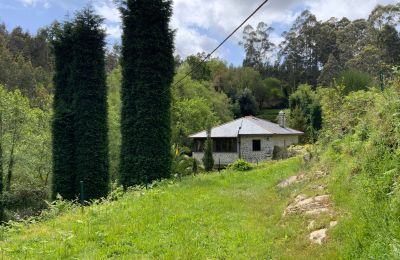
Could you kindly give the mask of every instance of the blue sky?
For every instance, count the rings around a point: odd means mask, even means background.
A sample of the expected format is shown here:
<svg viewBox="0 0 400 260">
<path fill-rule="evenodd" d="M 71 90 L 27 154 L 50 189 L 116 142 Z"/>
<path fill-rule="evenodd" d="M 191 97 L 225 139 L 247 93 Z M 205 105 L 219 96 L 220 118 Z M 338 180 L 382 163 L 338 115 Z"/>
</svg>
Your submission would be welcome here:
<svg viewBox="0 0 400 260">
<path fill-rule="evenodd" d="M 171 22 L 171 27 L 177 30 L 176 41 L 176 52 L 183 57 L 200 52 L 209 52 L 213 49 L 263 1 L 261 0 L 174 0 L 174 15 Z M 0 0 L 0 22 L 4 22 L 9 30 L 18 25 L 34 34 L 38 28 L 46 26 L 56 20 L 61 21 L 65 19 L 68 14 L 72 15 L 76 11 L 89 4 L 93 5 L 98 12 L 107 19 L 105 25 L 108 35 L 107 41 L 111 44 L 120 40 L 121 31 L 119 14 L 113 0 Z M 325 20 L 331 17 L 341 17 L 345 16 L 351 19 L 366 18 L 372 9 L 378 4 L 386 4 L 398 2 L 393 0 L 270 0 L 268 4 L 250 20 L 250 24 L 255 25 L 262 20 L 276 29 L 271 36 L 273 42 L 277 44 L 282 40 L 281 34 L 284 30 L 288 29 L 295 19 L 303 10 L 308 9 L 321 20 Z M 231 64 L 240 65 L 244 56 L 242 47 L 238 45 L 242 33 L 238 33 L 216 54 Z"/>
</svg>

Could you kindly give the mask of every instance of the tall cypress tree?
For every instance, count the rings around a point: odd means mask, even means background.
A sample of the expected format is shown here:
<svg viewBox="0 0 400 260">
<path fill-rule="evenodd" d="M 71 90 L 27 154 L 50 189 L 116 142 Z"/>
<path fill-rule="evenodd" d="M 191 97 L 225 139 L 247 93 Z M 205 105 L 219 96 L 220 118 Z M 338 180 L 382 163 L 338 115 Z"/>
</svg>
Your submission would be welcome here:
<svg viewBox="0 0 400 260">
<path fill-rule="evenodd" d="M 52 196 L 54 200 L 58 193 L 65 199 L 75 199 L 76 195 L 75 174 L 75 147 L 73 123 L 74 118 L 73 107 L 73 86 L 70 81 L 72 56 L 73 43 L 72 34 L 72 24 L 68 22 L 54 29 L 54 36 L 53 45 L 55 61 L 54 90 L 54 115 L 52 127 L 53 147 L 53 167 L 52 190 Z"/>
<path fill-rule="evenodd" d="M 173 39 L 173 32 L 169 27 L 169 23 L 172 13 L 172 4 L 170 0 L 127 0 L 121 9 L 123 21 L 122 58 L 123 79 L 122 84 L 122 119 L 121 123 L 122 135 L 120 182 L 125 188 L 136 184 L 147 183 L 153 180 L 169 177 L 171 164 L 170 151 L 170 101 L 171 97 L 170 88 L 174 76 Z"/>
<path fill-rule="evenodd" d="M 95 15 L 92 9 L 85 9 L 78 13 L 73 21 L 64 23 L 61 27 L 55 29 L 54 46 L 56 72 L 54 78 L 55 91 L 53 129 L 53 199 L 58 194 L 67 199 L 74 199 L 78 197 L 80 192 L 79 186 L 80 181 L 84 182 L 86 200 L 94 199 L 106 196 L 109 188 L 108 165 L 107 93 L 106 88 L 105 57 L 105 34 L 101 26 L 103 21 L 99 16 Z"/>
<path fill-rule="evenodd" d="M 80 181 L 84 181 L 85 193 L 85 199 L 93 199 L 103 197 L 107 195 L 109 187 L 109 179 L 108 170 L 109 166 L 108 155 L 108 137 L 107 114 L 107 94 L 105 64 L 105 31 L 101 28 L 103 19 L 96 15 L 92 9 L 88 8 L 76 14 L 73 33 L 74 46 L 72 51 L 73 59 L 71 66 L 71 83 L 74 87 L 73 103 L 74 113 L 74 134 L 75 142 L 76 182 L 75 187 L 78 187 Z"/>
</svg>

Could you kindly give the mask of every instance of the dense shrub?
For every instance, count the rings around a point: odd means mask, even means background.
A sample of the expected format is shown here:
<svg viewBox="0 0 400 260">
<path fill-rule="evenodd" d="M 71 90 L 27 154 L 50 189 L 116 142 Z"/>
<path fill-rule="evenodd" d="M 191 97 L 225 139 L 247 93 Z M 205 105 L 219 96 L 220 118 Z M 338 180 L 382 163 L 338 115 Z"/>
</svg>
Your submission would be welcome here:
<svg viewBox="0 0 400 260">
<path fill-rule="evenodd" d="M 3 193 L 2 195 L 1 202 L 7 210 L 7 219 L 20 219 L 25 218 L 31 216 L 40 214 L 43 209 L 47 208 L 47 205 L 45 201 L 49 195 L 47 189 L 36 184 L 29 185 L 21 185 L 13 186 L 11 190 Z"/>
<path fill-rule="evenodd" d="M 348 94 L 348 93 L 361 90 L 366 90 L 375 85 L 374 79 L 370 75 L 370 74 L 357 70 L 353 69 L 350 69 L 343 72 L 338 75 L 338 82 L 345 86 L 344 91 L 344 92 Z"/>
<path fill-rule="evenodd" d="M 253 169 L 253 165 L 245 160 L 239 159 L 233 163 L 229 165 L 228 165 L 227 169 L 233 170 L 236 171 L 247 171 Z"/>
<path fill-rule="evenodd" d="M 272 159 L 275 160 L 280 160 L 288 158 L 288 152 L 287 148 L 280 147 L 278 146 L 274 146 L 273 152 L 273 156 Z"/>
</svg>

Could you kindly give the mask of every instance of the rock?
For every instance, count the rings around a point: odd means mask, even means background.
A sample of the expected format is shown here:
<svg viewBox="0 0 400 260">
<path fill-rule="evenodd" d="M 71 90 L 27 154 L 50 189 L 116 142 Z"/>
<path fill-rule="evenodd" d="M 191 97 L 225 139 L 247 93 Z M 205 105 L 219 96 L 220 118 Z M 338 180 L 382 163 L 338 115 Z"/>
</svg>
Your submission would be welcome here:
<svg viewBox="0 0 400 260">
<path fill-rule="evenodd" d="M 329 202 L 330 198 L 330 195 L 322 195 L 314 197 L 314 200 L 320 202 Z"/>
<path fill-rule="evenodd" d="M 297 176 L 292 176 L 287 179 L 283 181 L 278 184 L 278 187 L 283 188 L 285 188 L 296 182 L 298 178 Z"/>
<path fill-rule="evenodd" d="M 311 154 L 309 153 L 305 153 L 307 154 L 304 154 L 303 158 L 304 162 L 308 163 L 309 162 L 311 161 Z"/>
<path fill-rule="evenodd" d="M 318 209 L 313 209 L 305 212 L 305 215 L 310 216 L 319 215 L 323 213 L 327 213 L 331 211 L 327 208 L 316 208 Z"/>
<path fill-rule="evenodd" d="M 312 189 L 319 191 L 323 191 L 327 188 L 323 185 L 315 185 L 311 187 L 313 188 Z"/>
<path fill-rule="evenodd" d="M 310 232 L 309 238 L 311 242 L 317 244 L 322 245 L 322 243 L 326 240 L 327 234 L 327 229 L 325 228 L 326 229 L 322 229 L 314 231 L 311 234 Z"/>
<path fill-rule="evenodd" d="M 318 215 L 322 213 L 326 213 L 330 212 L 330 195 L 323 195 L 309 198 L 302 194 L 297 196 L 293 202 L 286 208 L 283 214 L 283 216 L 289 215 L 292 214 L 303 213 L 307 215 Z"/>
<path fill-rule="evenodd" d="M 285 180 L 284 180 L 278 184 L 278 187 L 283 188 L 285 188 L 293 184 L 301 182 L 305 177 L 305 176 L 306 175 L 302 174 L 298 176 L 292 176 Z"/>
<path fill-rule="evenodd" d="M 309 223 L 309 225 L 307 227 L 308 230 L 313 230 L 315 227 L 315 220 L 311 220 Z"/>
<path fill-rule="evenodd" d="M 319 179 L 327 176 L 328 174 L 328 172 L 324 170 L 318 170 L 320 171 L 316 171 L 314 174 L 314 178 L 316 179 Z"/>
<path fill-rule="evenodd" d="M 330 228 L 332 228 L 336 226 L 338 222 L 336 221 L 331 221 L 330 224 Z"/>
</svg>

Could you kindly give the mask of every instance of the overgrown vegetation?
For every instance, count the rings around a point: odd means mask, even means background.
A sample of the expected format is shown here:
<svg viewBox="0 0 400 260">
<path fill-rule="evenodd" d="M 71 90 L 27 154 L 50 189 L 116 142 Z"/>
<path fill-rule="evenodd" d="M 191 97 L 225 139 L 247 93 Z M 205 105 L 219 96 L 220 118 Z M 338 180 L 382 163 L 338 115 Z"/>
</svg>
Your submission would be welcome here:
<svg viewBox="0 0 400 260">
<path fill-rule="evenodd" d="M 323 110 L 324 126 L 319 143 L 320 166 L 328 168 L 331 172 L 329 188 L 334 196 L 336 207 L 342 211 L 343 217 L 342 222 L 333 235 L 334 240 L 338 242 L 343 258 L 361 259 L 372 258 L 379 258 L 396 259 L 400 257 L 399 251 L 400 229 L 399 200 L 400 196 L 399 183 L 400 173 L 399 169 L 400 119 L 399 115 L 400 107 L 400 84 L 399 75 L 395 75 L 394 79 L 388 84 L 384 92 L 374 89 L 346 94 L 345 87 L 340 86 L 330 89 L 324 89 L 321 102 Z"/>
</svg>

